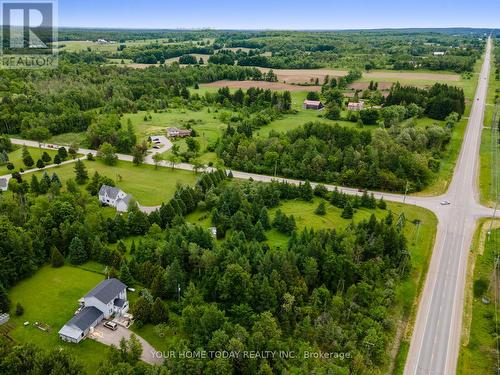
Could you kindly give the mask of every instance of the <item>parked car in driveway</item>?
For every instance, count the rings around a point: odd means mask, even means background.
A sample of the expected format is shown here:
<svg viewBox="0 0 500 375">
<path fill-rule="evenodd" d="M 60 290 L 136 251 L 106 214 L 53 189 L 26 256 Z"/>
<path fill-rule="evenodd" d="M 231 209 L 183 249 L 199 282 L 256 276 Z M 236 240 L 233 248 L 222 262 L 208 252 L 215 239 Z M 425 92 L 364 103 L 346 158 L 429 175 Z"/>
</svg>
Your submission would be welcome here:
<svg viewBox="0 0 500 375">
<path fill-rule="evenodd" d="M 105 327 L 111 330 L 116 331 L 118 327 L 117 323 L 111 321 L 107 321 L 102 325 Z"/>
</svg>

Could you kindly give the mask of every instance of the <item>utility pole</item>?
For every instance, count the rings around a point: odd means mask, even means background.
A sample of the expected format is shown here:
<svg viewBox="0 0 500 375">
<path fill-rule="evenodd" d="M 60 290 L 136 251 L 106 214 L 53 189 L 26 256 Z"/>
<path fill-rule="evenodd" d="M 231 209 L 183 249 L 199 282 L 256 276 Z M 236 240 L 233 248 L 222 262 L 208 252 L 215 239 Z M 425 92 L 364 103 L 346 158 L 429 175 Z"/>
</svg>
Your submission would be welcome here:
<svg viewBox="0 0 500 375">
<path fill-rule="evenodd" d="M 406 181 L 406 185 L 405 190 L 403 202 L 404 204 L 406 201 L 407 195 L 409 188 L 409 183 L 410 182 Z"/>
</svg>

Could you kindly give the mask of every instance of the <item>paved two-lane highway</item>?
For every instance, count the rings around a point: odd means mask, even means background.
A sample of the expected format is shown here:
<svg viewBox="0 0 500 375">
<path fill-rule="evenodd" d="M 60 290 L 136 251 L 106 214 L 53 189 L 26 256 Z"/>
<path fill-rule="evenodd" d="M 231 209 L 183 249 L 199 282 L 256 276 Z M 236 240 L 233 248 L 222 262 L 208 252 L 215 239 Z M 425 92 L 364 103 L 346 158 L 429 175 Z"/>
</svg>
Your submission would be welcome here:
<svg viewBox="0 0 500 375">
<path fill-rule="evenodd" d="M 447 193 L 441 199 L 449 201 L 453 204 L 434 211 L 439 218 L 439 227 L 433 254 L 418 312 L 404 374 L 419 375 L 427 374 L 438 375 L 455 374 L 462 329 L 462 317 L 467 264 L 467 260 L 477 219 L 492 213 L 491 210 L 481 207 L 478 202 L 477 178 L 479 159 L 479 152 L 490 69 L 491 42 L 489 38 L 483 66 L 480 73 L 477 90 L 462 147 L 453 178 Z"/>
</svg>

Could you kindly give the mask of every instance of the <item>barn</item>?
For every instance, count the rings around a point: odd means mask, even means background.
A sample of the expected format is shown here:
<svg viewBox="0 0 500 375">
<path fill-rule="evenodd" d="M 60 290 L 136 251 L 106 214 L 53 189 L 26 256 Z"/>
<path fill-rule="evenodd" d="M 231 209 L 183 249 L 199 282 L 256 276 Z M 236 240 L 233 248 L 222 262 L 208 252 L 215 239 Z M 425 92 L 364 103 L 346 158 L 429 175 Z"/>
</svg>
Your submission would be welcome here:
<svg viewBox="0 0 500 375">
<path fill-rule="evenodd" d="M 320 110 L 324 108 L 323 102 L 314 100 L 309 100 L 305 99 L 303 103 L 303 109 L 305 109 Z"/>
</svg>

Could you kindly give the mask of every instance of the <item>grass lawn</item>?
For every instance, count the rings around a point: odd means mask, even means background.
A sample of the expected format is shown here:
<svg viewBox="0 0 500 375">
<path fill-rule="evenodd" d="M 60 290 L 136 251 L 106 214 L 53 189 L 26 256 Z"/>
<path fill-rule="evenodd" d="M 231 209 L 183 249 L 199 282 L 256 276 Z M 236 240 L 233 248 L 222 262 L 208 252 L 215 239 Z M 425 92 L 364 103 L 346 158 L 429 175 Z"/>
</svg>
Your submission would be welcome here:
<svg viewBox="0 0 500 375">
<path fill-rule="evenodd" d="M 26 170 L 36 168 L 36 164 L 37 160 L 41 159 L 41 156 L 45 150 L 52 158 L 57 154 L 57 151 L 28 147 L 28 149 L 35 163 L 35 165 L 31 167 L 26 167 L 22 160 L 22 147 L 20 146 L 15 150 L 8 154 L 9 160 L 15 167 L 14 171 L 9 171 L 5 165 L 0 165 L 0 176 L 12 173 L 12 172 L 19 171 L 20 167 Z"/>
<path fill-rule="evenodd" d="M 130 119 L 136 131 L 139 141 L 147 138 L 152 135 L 165 135 L 166 129 L 170 127 L 178 127 L 182 128 L 188 125 L 192 127 L 196 132 L 196 139 L 200 144 L 200 154 L 199 161 L 205 164 L 211 163 L 218 164 L 218 159 L 215 153 L 205 151 L 210 144 L 215 144 L 218 139 L 222 135 L 226 125 L 221 121 L 219 115 L 225 110 L 220 110 L 216 113 L 214 108 L 204 108 L 199 111 L 194 111 L 186 109 L 170 109 L 165 112 L 158 113 L 148 112 L 153 117 L 149 121 L 144 121 L 145 112 L 139 112 L 135 114 L 125 114 L 123 120 L 124 124 Z M 186 143 L 184 139 L 179 139 L 174 143 L 179 145 L 181 152 L 186 151 L 187 147 Z M 164 156 L 166 158 L 170 152 L 166 152 Z"/>
<path fill-rule="evenodd" d="M 165 134 L 166 129 L 170 127 L 184 127 L 189 124 L 198 133 L 198 137 L 207 143 L 216 141 L 225 126 L 219 119 L 219 113 L 215 112 L 213 108 L 208 113 L 208 108 L 204 108 L 199 111 L 194 111 L 186 109 L 170 109 L 164 112 L 155 113 L 149 112 L 152 119 L 144 121 L 145 112 L 140 112 L 133 114 L 125 114 L 122 120 L 124 124 L 130 119 L 136 131 L 139 140 L 145 139 L 151 135 Z"/>
<path fill-rule="evenodd" d="M 85 161 L 89 177 L 91 178 L 95 171 L 114 180 L 117 186 L 134 197 L 141 205 L 148 206 L 155 206 L 167 201 L 171 198 L 175 192 L 177 184 L 184 184 L 193 185 L 198 177 L 193 172 L 160 167 L 156 170 L 154 166 L 148 165 L 134 166 L 131 162 L 120 161 L 114 166 L 109 166 L 98 160 L 93 162 Z M 55 172 L 59 177 L 63 183 L 68 179 L 75 178 L 74 168 L 74 164 L 68 164 L 50 170 L 50 173 Z M 36 172 L 39 178 L 43 172 Z"/>
<path fill-rule="evenodd" d="M 86 133 L 84 132 L 79 132 L 75 133 L 66 133 L 53 136 L 47 141 L 47 143 L 51 143 L 59 145 L 69 146 L 73 143 L 74 143 L 78 144 L 81 148 L 85 146 L 86 138 Z"/>
<path fill-rule="evenodd" d="M 20 317 L 16 317 L 13 311 L 11 311 L 11 322 L 15 323 L 15 327 L 9 334 L 15 341 L 26 343 L 32 343 L 42 348 L 49 349 L 63 349 L 77 357 L 90 374 L 96 373 L 99 362 L 104 359 L 107 351 L 105 346 L 92 340 L 88 339 L 78 344 L 67 343 L 59 339 L 58 334 L 59 329 L 71 318 L 78 307 L 78 300 L 97 284 L 104 279 L 103 275 L 68 266 L 55 269 L 47 266 L 40 269 L 36 274 L 13 287 L 9 293 L 13 310 L 18 302 L 22 304 L 25 310 L 24 314 Z M 51 332 L 44 332 L 33 326 L 33 322 L 43 322 L 51 327 Z M 30 321 L 30 326 L 24 328 L 24 321 Z"/>
<path fill-rule="evenodd" d="M 495 373 L 497 356 L 495 338 L 495 312 L 495 298 L 495 287 L 494 278 L 494 259 L 500 245 L 500 229 L 493 229 L 490 236 L 486 235 L 482 241 L 480 233 L 489 228 L 490 222 L 484 222 L 476 232 L 473 250 L 469 258 L 468 283 L 468 291 L 469 297 L 466 306 L 466 314 L 468 318 L 464 320 L 462 343 L 458 365 L 457 374 L 466 375 L 483 375 Z M 482 302 L 482 296 L 472 290 L 480 280 L 490 286 L 484 294 L 490 301 L 489 305 Z"/>
</svg>

